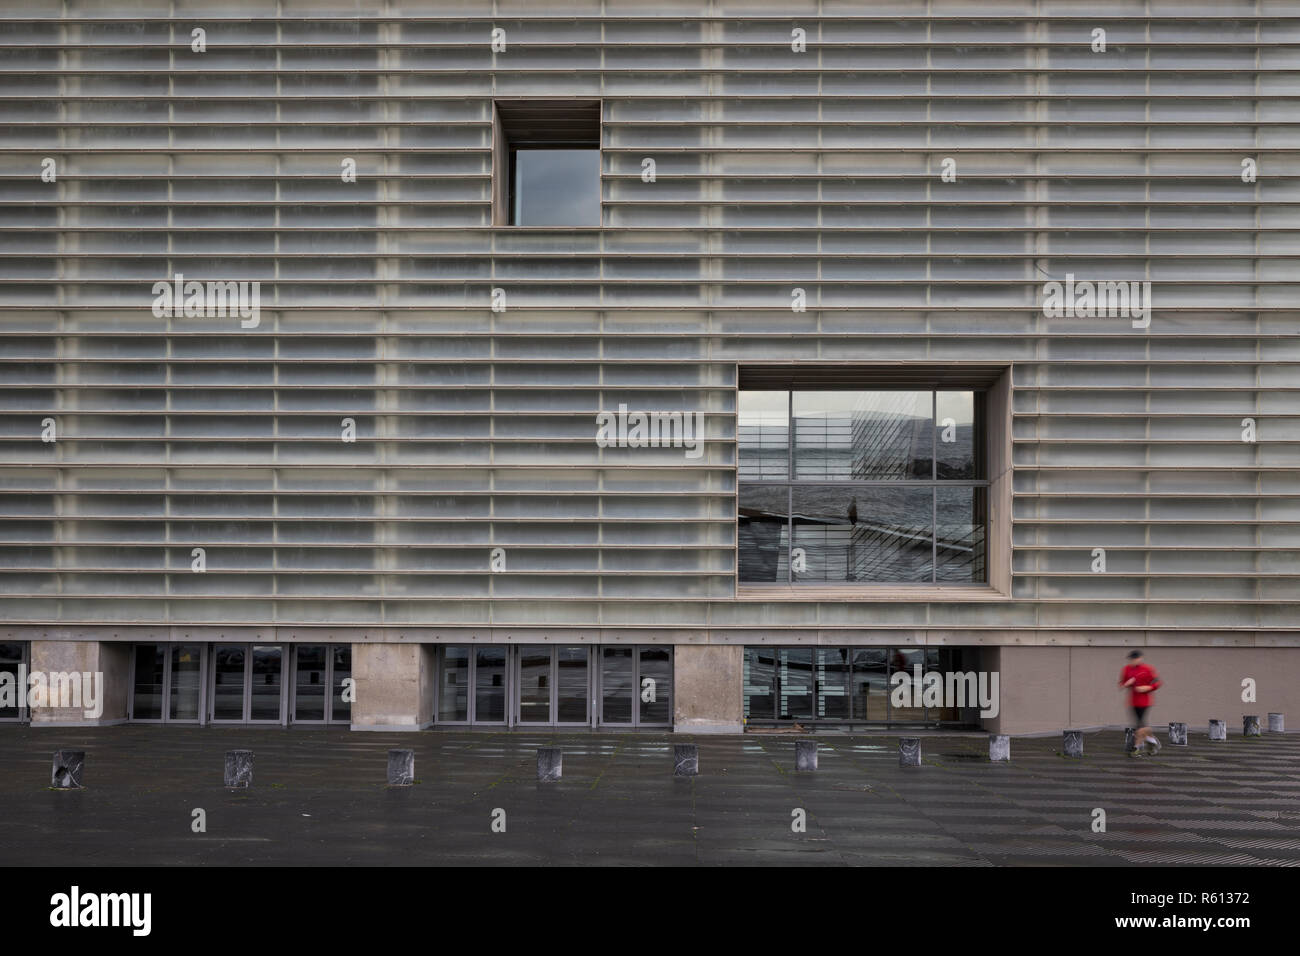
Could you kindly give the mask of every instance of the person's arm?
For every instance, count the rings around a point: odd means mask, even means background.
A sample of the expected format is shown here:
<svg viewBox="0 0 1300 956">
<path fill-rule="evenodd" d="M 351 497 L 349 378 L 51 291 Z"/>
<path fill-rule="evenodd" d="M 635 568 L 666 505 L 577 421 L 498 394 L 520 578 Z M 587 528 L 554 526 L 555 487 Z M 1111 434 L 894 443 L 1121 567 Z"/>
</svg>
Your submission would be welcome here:
<svg viewBox="0 0 1300 956">
<path fill-rule="evenodd" d="M 1158 688 L 1162 683 L 1155 671 L 1152 668 L 1151 673 L 1150 683 L 1136 688 L 1139 693 L 1148 693 Z"/>
<path fill-rule="evenodd" d="M 1132 677 L 1125 679 L 1125 673 L 1127 673 L 1127 667 L 1121 674 L 1119 685 L 1122 689 L 1131 686 L 1134 682 L 1136 678 Z"/>
</svg>

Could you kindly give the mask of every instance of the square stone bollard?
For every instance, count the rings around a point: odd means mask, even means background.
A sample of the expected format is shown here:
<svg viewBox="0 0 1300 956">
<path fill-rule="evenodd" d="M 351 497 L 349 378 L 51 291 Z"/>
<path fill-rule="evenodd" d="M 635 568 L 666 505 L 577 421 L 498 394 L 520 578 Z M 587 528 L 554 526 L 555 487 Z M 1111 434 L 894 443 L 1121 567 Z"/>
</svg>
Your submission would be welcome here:
<svg viewBox="0 0 1300 956">
<path fill-rule="evenodd" d="M 558 748 L 538 748 L 537 753 L 537 779 L 539 783 L 560 781 L 562 775 L 562 750 Z"/>
<path fill-rule="evenodd" d="M 1136 728 L 1125 728 L 1125 738 L 1124 749 L 1127 754 L 1136 751 Z"/>
<path fill-rule="evenodd" d="M 1214 741 L 1226 741 L 1227 737 L 1226 722 L 1220 719 L 1211 719 L 1209 722 L 1209 740 Z"/>
<path fill-rule="evenodd" d="M 1268 713 L 1268 729 L 1270 733 L 1285 733 L 1284 714 L 1280 713 Z"/>
<path fill-rule="evenodd" d="M 246 750 L 234 750 L 225 752 L 224 773 L 224 785 L 228 788 L 247 788 L 251 786 L 254 752 Z"/>
<path fill-rule="evenodd" d="M 84 760 L 85 751 L 60 750 L 53 753 L 51 787 L 55 789 L 83 789 Z"/>
<path fill-rule="evenodd" d="M 1170 745 L 1187 746 L 1187 724 L 1180 722 L 1170 722 L 1168 726 L 1168 735 Z"/>
<path fill-rule="evenodd" d="M 989 759 L 994 762 L 1001 761 L 1010 761 L 1011 757 L 1010 752 L 1010 739 L 1009 735 L 989 735 Z"/>
<path fill-rule="evenodd" d="M 921 740 L 917 737 L 900 737 L 899 742 L 899 767 L 921 767 Z"/>
<path fill-rule="evenodd" d="M 414 784 L 414 750 L 393 749 L 388 751 L 387 770 L 387 785 L 392 786 L 409 786 Z"/>
<path fill-rule="evenodd" d="M 698 775 L 698 746 L 694 744 L 674 744 L 674 776 L 693 776 Z"/>
<path fill-rule="evenodd" d="M 1258 715 L 1250 715 L 1248 716 L 1243 716 L 1243 736 L 1248 737 L 1261 737 L 1260 719 Z"/>
<path fill-rule="evenodd" d="M 1083 758 L 1083 732 L 1079 730 L 1067 730 L 1063 732 L 1063 756 L 1070 758 Z"/>
<path fill-rule="evenodd" d="M 795 744 L 796 772 L 809 772 L 818 770 L 818 746 L 816 740 L 797 740 Z"/>
</svg>

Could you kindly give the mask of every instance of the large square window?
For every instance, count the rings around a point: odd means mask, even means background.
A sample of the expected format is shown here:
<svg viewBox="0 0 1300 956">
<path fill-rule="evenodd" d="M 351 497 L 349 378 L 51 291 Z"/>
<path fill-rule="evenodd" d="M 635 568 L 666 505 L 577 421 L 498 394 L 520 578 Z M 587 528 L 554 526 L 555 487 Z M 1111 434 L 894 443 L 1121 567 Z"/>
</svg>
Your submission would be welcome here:
<svg viewBox="0 0 1300 956">
<path fill-rule="evenodd" d="M 985 583 L 989 484 L 985 466 L 983 392 L 966 387 L 869 388 L 869 375 L 862 388 L 740 389 L 738 425 L 738 574 L 741 584 L 892 584 Z"/>
</svg>

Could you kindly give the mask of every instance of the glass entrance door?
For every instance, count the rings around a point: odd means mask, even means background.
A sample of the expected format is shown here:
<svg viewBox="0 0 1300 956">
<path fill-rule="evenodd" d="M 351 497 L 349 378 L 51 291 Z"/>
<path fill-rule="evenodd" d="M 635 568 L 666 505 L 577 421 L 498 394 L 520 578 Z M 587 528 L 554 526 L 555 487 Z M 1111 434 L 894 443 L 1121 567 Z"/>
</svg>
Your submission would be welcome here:
<svg viewBox="0 0 1300 956">
<path fill-rule="evenodd" d="M 589 723 L 589 649 L 585 646 L 548 646 L 524 645 L 517 648 L 515 685 L 517 689 L 515 722 L 521 725 L 556 725 L 560 724 L 585 725 Z"/>
<path fill-rule="evenodd" d="M 285 723 L 287 715 L 284 672 L 286 663 L 283 645 L 217 644 L 212 648 L 211 721 L 219 722 Z"/>
<path fill-rule="evenodd" d="M 519 693 L 517 715 L 518 723 L 552 724 L 553 660 L 553 647 L 524 646 L 518 649 L 518 689 Z"/>
<path fill-rule="evenodd" d="M 242 722 L 245 718 L 245 674 L 247 659 L 247 648 L 243 645 L 215 645 L 213 652 L 212 720 Z"/>
<path fill-rule="evenodd" d="M 26 678 L 26 669 L 28 646 L 27 642 L 0 643 L 0 672 L 9 675 L 10 685 L 13 689 L 13 696 L 11 700 L 0 700 L 0 720 L 18 721 L 27 719 L 27 698 L 28 686 Z M 20 670 L 24 679 L 19 682 Z"/>
</svg>

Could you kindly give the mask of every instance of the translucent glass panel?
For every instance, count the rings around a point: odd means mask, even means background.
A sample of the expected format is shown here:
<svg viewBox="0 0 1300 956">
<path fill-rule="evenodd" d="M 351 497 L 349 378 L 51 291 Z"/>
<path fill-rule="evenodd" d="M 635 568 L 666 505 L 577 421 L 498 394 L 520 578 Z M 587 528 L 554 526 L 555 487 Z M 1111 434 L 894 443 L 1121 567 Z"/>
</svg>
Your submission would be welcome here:
<svg viewBox="0 0 1300 956">
<path fill-rule="evenodd" d="M 667 15 L 585 3 L 540 14 L 522 2 L 504 28 L 546 44 L 492 58 L 472 9 L 399 25 L 318 17 L 313 3 L 285 3 L 285 19 L 238 20 L 247 2 L 224 4 L 231 70 L 215 73 L 160 46 L 199 5 L 129 4 L 126 23 L 81 22 L 97 5 L 70 4 L 63 18 L 12 24 L 15 95 L 0 106 L 9 153 L 0 156 L 7 329 L 0 379 L 0 461 L 8 462 L 0 580 L 13 620 L 190 623 L 311 620 L 365 626 L 420 620 L 433 606 L 446 624 L 535 617 L 587 626 L 631 615 L 629 600 L 659 601 L 655 621 L 683 627 L 724 609 L 758 625 L 786 612 L 772 605 L 729 606 L 733 570 L 744 580 L 827 582 L 848 555 L 866 498 L 810 505 L 797 572 L 792 508 L 753 484 L 921 479 L 976 482 L 989 477 L 963 395 L 939 392 L 927 435 L 916 408 L 843 402 L 794 417 L 741 400 L 731 461 L 736 362 L 1016 362 L 1015 500 L 1019 593 L 1032 602 L 1135 600 L 1105 619 L 1116 626 L 1149 627 L 1162 599 L 1234 594 L 1243 573 L 1263 600 L 1282 600 L 1293 582 L 1250 575 L 1298 538 L 1286 496 L 1299 457 L 1294 422 L 1297 219 L 1294 28 L 1247 3 L 1162 3 L 1154 20 L 1125 0 L 1104 57 L 1077 42 L 1080 5 L 1053 10 L 1008 0 L 992 21 L 962 18 L 962 3 L 887 8 L 886 20 L 844 7 L 760 5 L 771 16 L 798 16 L 811 44 L 795 72 L 772 72 L 773 26 L 740 5 L 673 4 Z M 607 229 L 493 229 L 493 98 L 601 96 L 600 169 Z M 1069 274 L 1150 278 L 1160 304 L 1149 331 L 1118 321 L 1046 320 L 1039 306 L 1044 281 Z M 687 463 L 673 449 L 595 449 L 581 431 L 597 409 L 706 408 L 707 455 Z M 261 325 L 245 330 L 228 316 L 157 317 L 148 309 L 150 284 L 178 270 L 193 279 L 261 278 Z M 982 496 L 941 492 L 932 505 L 934 579 L 980 581 Z M 1103 581 L 1057 576 L 1108 541 L 1131 549 Z M 979 611 L 1002 623 L 1063 621 L 1050 603 Z M 492 546 L 512 548 L 508 574 L 475 578 Z M 359 180 L 344 185 L 322 156 L 355 158 Z M 59 180 L 41 183 L 30 159 L 57 156 Z M 194 546 L 209 547 L 209 576 L 187 571 Z M 38 441 L 44 417 L 58 419 L 58 444 Z M 1258 443 L 1236 438 L 1246 416 L 1259 423 Z M 808 312 L 789 310 L 792 287 L 805 288 Z M 356 420 L 357 442 L 338 440 L 342 418 Z M 1241 181 L 1245 157 L 1258 160 L 1259 182 Z M 956 182 L 939 178 L 947 155 L 957 156 Z M 507 311 L 491 311 L 495 287 L 506 289 Z M 658 161 L 657 180 L 642 180 L 644 158 Z M 893 541 L 913 525 L 884 520 Z M 726 513 L 739 478 L 740 514 Z"/>
</svg>

